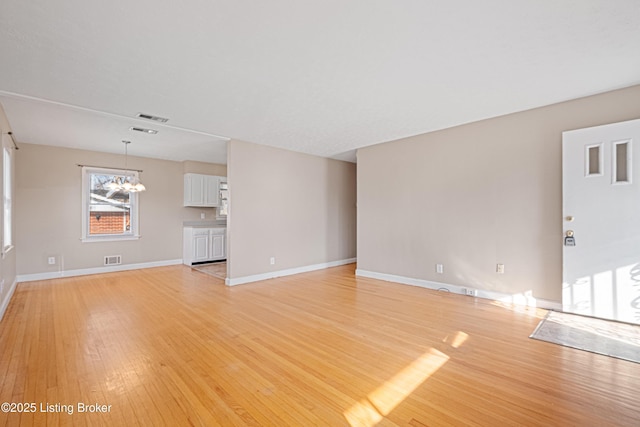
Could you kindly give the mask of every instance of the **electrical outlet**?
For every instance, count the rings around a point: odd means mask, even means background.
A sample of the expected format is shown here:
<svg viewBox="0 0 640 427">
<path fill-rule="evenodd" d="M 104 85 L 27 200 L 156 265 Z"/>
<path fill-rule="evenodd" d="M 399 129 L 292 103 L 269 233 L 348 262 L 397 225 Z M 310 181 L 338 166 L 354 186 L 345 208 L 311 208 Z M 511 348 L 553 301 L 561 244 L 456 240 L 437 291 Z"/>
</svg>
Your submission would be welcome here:
<svg viewBox="0 0 640 427">
<path fill-rule="evenodd" d="M 469 296 L 477 296 L 477 290 L 470 288 L 462 288 L 462 294 Z"/>
<path fill-rule="evenodd" d="M 55 265 L 56 263 L 56 258 L 54 257 L 48 257 L 48 265 Z"/>
<path fill-rule="evenodd" d="M 443 264 L 436 264 L 436 273 L 441 274 L 443 274 Z"/>
<path fill-rule="evenodd" d="M 497 264 L 496 268 L 496 272 L 499 274 L 504 274 L 505 270 L 505 268 L 504 264 Z"/>
<path fill-rule="evenodd" d="M 206 216 L 205 213 L 206 212 L 201 212 L 200 217 L 200 218 L 204 220 Z"/>
<path fill-rule="evenodd" d="M 271 257 L 270 260 L 270 265 L 275 265 L 276 261 L 275 257 Z"/>
</svg>

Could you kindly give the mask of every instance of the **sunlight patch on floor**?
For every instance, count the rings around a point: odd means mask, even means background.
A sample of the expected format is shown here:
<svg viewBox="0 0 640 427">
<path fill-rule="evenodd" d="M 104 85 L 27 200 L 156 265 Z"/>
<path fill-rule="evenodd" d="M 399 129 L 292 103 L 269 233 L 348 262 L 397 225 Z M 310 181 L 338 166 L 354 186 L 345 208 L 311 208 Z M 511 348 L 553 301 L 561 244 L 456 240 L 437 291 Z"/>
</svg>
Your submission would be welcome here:
<svg viewBox="0 0 640 427">
<path fill-rule="evenodd" d="M 489 304 L 517 312 L 530 314 L 541 319 L 546 315 L 547 310 L 538 307 L 537 299 L 533 296 L 533 292 L 531 290 L 516 294 L 493 301 Z"/>
<path fill-rule="evenodd" d="M 469 335 L 464 332 L 460 331 L 457 331 L 452 337 L 448 335 L 448 336 L 443 339 L 443 342 L 448 344 L 452 346 L 454 348 L 458 348 L 466 342 L 469 337 Z"/>
<path fill-rule="evenodd" d="M 389 413 L 418 387 L 449 360 L 449 356 L 435 349 L 430 349 L 393 377 L 380 386 L 366 397 L 362 399 L 344 412 L 345 417 L 351 426 L 372 427 Z"/>
</svg>

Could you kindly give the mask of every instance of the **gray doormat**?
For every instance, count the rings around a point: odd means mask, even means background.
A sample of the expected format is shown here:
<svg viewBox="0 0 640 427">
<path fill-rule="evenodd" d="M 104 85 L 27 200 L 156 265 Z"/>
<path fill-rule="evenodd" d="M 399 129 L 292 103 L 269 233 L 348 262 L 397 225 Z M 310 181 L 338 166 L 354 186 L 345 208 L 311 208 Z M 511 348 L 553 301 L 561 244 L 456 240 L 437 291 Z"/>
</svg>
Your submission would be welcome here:
<svg viewBox="0 0 640 427">
<path fill-rule="evenodd" d="M 547 315 L 539 324 L 530 336 L 532 338 L 582 350 L 605 355 L 638 363 L 640 363 L 640 325 L 636 325 L 559 312 L 549 311 Z"/>
</svg>

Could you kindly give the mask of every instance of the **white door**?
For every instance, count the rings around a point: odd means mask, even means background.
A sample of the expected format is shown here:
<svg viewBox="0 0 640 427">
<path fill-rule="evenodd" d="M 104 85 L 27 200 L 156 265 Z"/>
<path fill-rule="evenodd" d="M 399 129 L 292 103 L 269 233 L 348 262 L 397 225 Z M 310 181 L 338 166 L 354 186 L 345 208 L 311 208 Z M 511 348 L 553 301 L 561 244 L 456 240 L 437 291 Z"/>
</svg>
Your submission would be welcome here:
<svg viewBox="0 0 640 427">
<path fill-rule="evenodd" d="M 207 206 L 216 207 L 219 205 L 219 177 L 215 176 L 204 176 L 204 180 L 205 198 L 204 204 Z"/>
<path fill-rule="evenodd" d="M 204 196 L 204 187 L 205 183 L 203 175 L 195 174 L 185 174 L 184 179 L 184 206 L 201 206 L 205 203 Z"/>
<path fill-rule="evenodd" d="M 225 248 L 224 235 L 220 235 L 212 234 L 211 237 L 211 259 L 223 259 L 225 256 Z"/>
<path fill-rule="evenodd" d="M 205 234 L 201 231 L 194 233 L 193 240 L 193 262 L 201 262 L 206 261 L 210 259 L 209 236 L 208 229 Z"/>
<path fill-rule="evenodd" d="M 563 259 L 563 311 L 640 324 L 640 119 L 626 122 L 563 132 L 563 230 L 564 234 Z"/>
</svg>

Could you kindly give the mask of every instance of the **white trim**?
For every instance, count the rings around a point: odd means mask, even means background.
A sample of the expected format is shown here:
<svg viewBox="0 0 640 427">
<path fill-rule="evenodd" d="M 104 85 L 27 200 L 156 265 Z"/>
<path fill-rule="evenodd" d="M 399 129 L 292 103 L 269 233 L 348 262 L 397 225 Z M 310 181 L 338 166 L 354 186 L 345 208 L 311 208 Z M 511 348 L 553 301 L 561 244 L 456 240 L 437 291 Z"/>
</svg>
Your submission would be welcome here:
<svg viewBox="0 0 640 427">
<path fill-rule="evenodd" d="M 596 177 L 604 175 L 604 142 L 600 142 L 595 144 L 585 145 L 584 161 L 585 165 L 585 177 Z M 590 163 L 590 156 L 589 152 L 591 148 L 595 148 L 596 146 L 598 149 L 598 167 L 599 173 L 591 174 L 589 173 Z"/>
<path fill-rule="evenodd" d="M 611 184 L 615 186 L 622 185 L 627 185 L 632 184 L 632 172 L 633 168 L 632 161 L 632 139 L 625 139 L 621 140 L 612 142 L 612 169 Z M 623 144 L 627 144 L 626 162 L 627 170 L 627 181 L 617 181 L 617 146 Z"/>
<path fill-rule="evenodd" d="M 13 251 L 14 246 L 13 245 L 9 245 L 2 250 L 2 254 L 1 255 L 3 259 L 12 249 Z"/>
<path fill-rule="evenodd" d="M 9 290 L 4 299 L 1 303 L 0 306 L 0 321 L 1 321 L 8 307 L 10 301 L 13 295 L 17 285 L 17 277 L 13 282 L 9 289 Z"/>
<path fill-rule="evenodd" d="M 452 293 L 463 294 L 463 289 L 474 289 L 477 293 L 476 297 L 520 305 L 562 311 L 562 303 L 538 298 L 529 295 L 521 294 L 509 294 L 479 289 L 467 285 L 467 287 L 407 277 L 356 269 L 356 276 L 364 277 L 420 287 L 437 290 L 445 290 Z"/>
<path fill-rule="evenodd" d="M 115 235 L 117 236 L 109 235 L 97 235 L 89 237 L 79 239 L 84 243 L 106 242 L 113 241 L 139 240 L 143 236 L 139 235 L 129 235 L 123 234 L 121 235 Z"/>
<path fill-rule="evenodd" d="M 356 262 L 358 258 L 350 258 L 341 260 L 299 267 L 283 270 L 275 271 L 254 275 L 235 278 L 226 278 L 224 283 L 228 286 L 232 286 L 270 279 L 273 278 L 297 274 L 307 272 L 339 266 Z"/>
<path fill-rule="evenodd" d="M 93 242 L 124 240 L 136 240 L 140 237 L 139 230 L 139 200 L 137 191 L 129 193 L 129 201 L 130 213 L 129 217 L 130 223 L 130 231 L 122 234 L 98 235 L 92 235 L 89 233 L 90 223 L 90 175 L 100 175 L 129 176 L 138 179 L 139 175 L 137 171 L 129 169 L 118 169 L 89 166 L 82 166 L 82 175 L 81 179 L 82 187 L 82 231 L 80 240 L 84 243 Z"/>
<path fill-rule="evenodd" d="M 176 259 L 172 260 L 158 261 L 134 264 L 128 264 L 82 269 L 62 271 L 51 272 L 20 275 L 17 276 L 17 282 L 25 282 L 58 278 L 78 276 L 105 273 L 139 269 L 182 264 L 183 260 L 181 259 Z"/>
</svg>

